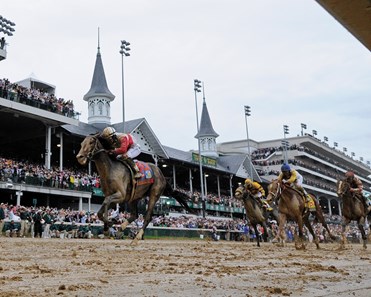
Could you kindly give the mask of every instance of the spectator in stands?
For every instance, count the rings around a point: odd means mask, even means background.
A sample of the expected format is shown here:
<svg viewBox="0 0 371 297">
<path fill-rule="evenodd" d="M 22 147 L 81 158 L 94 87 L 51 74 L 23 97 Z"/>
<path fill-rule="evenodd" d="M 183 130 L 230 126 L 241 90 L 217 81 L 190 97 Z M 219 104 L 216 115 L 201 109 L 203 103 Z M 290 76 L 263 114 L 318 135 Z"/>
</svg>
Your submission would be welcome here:
<svg viewBox="0 0 371 297">
<path fill-rule="evenodd" d="M 346 181 L 350 184 L 351 188 L 350 191 L 353 193 L 354 197 L 358 194 L 358 197 L 360 197 L 364 205 L 365 210 L 368 210 L 369 207 L 365 196 L 363 194 L 363 184 L 361 180 L 355 176 L 355 174 L 351 171 L 347 171 L 345 175 Z"/>
<path fill-rule="evenodd" d="M 68 233 L 68 238 L 77 238 L 78 236 L 78 227 L 74 221 L 73 221 L 69 227 L 67 231 Z"/>
<path fill-rule="evenodd" d="M 5 206 L 4 203 L 1 203 L 0 206 L 0 235 L 1 237 L 4 227 L 5 213 L 4 208 L 5 210 Z"/>
<path fill-rule="evenodd" d="M 88 239 L 92 238 L 92 231 L 91 224 L 87 224 L 89 225 L 80 225 L 79 229 L 78 230 L 78 237 L 81 238 L 88 238 Z"/>
<path fill-rule="evenodd" d="M 64 222 L 63 220 L 59 225 L 58 229 L 56 233 L 56 237 L 58 237 L 62 239 L 68 238 L 67 237 L 68 230 L 67 232 L 68 227 Z"/>
<path fill-rule="evenodd" d="M 117 133 L 113 127 L 107 127 L 102 131 L 102 136 L 110 143 L 111 147 L 110 153 L 114 155 L 119 159 L 125 160 L 133 169 L 135 173 L 135 178 L 141 178 L 141 174 L 137 165 L 133 160 L 133 158 L 137 157 L 141 152 L 140 146 L 136 142 L 135 138 L 130 134 L 121 133 Z"/>
<path fill-rule="evenodd" d="M 279 176 L 278 177 L 278 181 L 281 182 L 283 181 L 285 184 L 296 189 L 300 191 L 306 199 L 307 202 L 311 201 L 311 199 L 308 194 L 302 186 L 303 179 L 302 175 L 298 173 L 295 169 L 291 169 L 291 168 L 288 164 L 284 163 L 281 167 L 281 172 Z"/>
<path fill-rule="evenodd" d="M 18 227 L 12 219 L 10 223 L 6 225 L 5 231 L 6 237 L 18 237 Z"/>
<path fill-rule="evenodd" d="M 44 213 L 42 217 L 45 223 L 43 233 L 43 238 L 50 238 L 50 227 L 52 223 L 52 219 L 49 208 Z"/>
<path fill-rule="evenodd" d="M 248 179 L 245 180 L 245 182 L 244 186 L 246 191 L 258 201 L 262 208 L 263 207 L 268 208 L 269 206 L 269 204 L 264 200 L 265 196 L 265 191 L 261 185 L 257 182 L 255 182 L 248 178 Z"/>
<path fill-rule="evenodd" d="M 34 227 L 34 237 L 42 238 L 40 237 L 42 237 L 43 225 L 42 227 L 43 223 L 42 214 L 42 210 L 39 210 L 33 214 L 32 219 L 33 217 Z"/>
<path fill-rule="evenodd" d="M 30 228 L 30 223 L 32 219 L 29 212 L 26 207 L 21 206 L 19 209 L 21 222 L 20 231 L 20 237 L 24 237 L 28 236 Z"/>
</svg>

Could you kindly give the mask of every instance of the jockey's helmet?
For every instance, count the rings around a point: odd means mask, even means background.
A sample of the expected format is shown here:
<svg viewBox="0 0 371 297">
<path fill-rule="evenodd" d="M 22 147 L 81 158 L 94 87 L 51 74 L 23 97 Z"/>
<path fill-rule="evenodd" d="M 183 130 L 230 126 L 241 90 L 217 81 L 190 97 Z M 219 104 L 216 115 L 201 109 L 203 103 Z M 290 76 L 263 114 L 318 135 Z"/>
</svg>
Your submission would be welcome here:
<svg viewBox="0 0 371 297">
<path fill-rule="evenodd" d="M 245 184 L 251 184 L 254 182 L 250 179 L 248 177 L 245 181 Z"/>
<path fill-rule="evenodd" d="M 108 140 L 113 144 L 116 140 L 117 139 L 116 130 L 112 127 L 106 127 L 102 132 L 102 137 Z"/>
<path fill-rule="evenodd" d="M 281 170 L 283 172 L 290 172 L 291 169 L 289 165 L 285 163 L 285 164 L 282 165 Z"/>
<path fill-rule="evenodd" d="M 345 173 L 345 177 L 348 178 L 354 178 L 355 175 L 354 174 L 352 171 L 349 171 Z"/>
</svg>

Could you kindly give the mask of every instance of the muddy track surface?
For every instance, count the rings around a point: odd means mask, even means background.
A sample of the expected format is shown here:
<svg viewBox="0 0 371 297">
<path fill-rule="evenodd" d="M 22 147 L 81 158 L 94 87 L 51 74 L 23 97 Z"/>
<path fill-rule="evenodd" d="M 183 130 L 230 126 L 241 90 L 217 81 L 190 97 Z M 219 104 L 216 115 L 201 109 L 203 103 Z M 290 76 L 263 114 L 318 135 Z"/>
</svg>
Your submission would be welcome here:
<svg viewBox="0 0 371 297">
<path fill-rule="evenodd" d="M 347 244 L 345 250 L 339 250 L 337 244 L 322 244 L 320 250 L 316 249 L 314 244 L 308 244 L 306 251 L 296 250 L 293 243 L 281 248 L 269 243 L 263 243 L 261 248 L 256 248 L 255 243 L 199 240 L 144 240 L 134 247 L 129 240 L 103 240 L 6 238 L 0 237 L 0 297 L 17 296 L 166 296 L 317 296 L 371 296 L 371 244 L 366 251 L 358 244 Z"/>
</svg>

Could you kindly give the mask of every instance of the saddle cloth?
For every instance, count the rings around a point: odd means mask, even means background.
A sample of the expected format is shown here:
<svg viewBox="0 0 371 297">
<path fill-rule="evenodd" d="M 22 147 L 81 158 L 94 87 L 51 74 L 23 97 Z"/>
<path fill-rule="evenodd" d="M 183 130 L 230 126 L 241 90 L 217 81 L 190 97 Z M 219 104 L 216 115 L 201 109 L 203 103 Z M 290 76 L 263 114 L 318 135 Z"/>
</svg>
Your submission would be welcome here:
<svg viewBox="0 0 371 297">
<path fill-rule="evenodd" d="M 316 209 L 315 203 L 312 196 L 310 195 L 307 196 L 310 198 L 310 201 L 307 201 L 307 205 L 306 205 L 310 211 L 315 211 Z"/>
<path fill-rule="evenodd" d="M 135 162 L 137 165 L 142 175 L 142 177 L 141 178 L 137 180 L 137 185 L 141 185 L 154 183 L 154 177 L 153 171 L 147 163 L 141 161 L 135 160 Z"/>
</svg>

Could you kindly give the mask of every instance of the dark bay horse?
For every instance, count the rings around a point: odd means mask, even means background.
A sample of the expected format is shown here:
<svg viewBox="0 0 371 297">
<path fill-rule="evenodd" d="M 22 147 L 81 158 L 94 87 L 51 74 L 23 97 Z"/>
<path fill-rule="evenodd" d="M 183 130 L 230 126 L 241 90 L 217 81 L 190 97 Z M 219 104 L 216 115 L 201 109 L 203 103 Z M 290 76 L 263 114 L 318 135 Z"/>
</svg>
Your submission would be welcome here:
<svg viewBox="0 0 371 297">
<path fill-rule="evenodd" d="M 342 214 L 343 218 L 342 225 L 342 236 L 341 247 L 344 248 L 346 240 L 345 230 L 347 225 L 353 220 L 357 222 L 360 231 L 362 236 L 363 242 L 363 248 L 366 249 L 367 247 L 367 237 L 364 228 L 365 221 L 367 216 L 369 212 L 369 209 L 365 209 L 363 202 L 361 201 L 362 197 L 358 197 L 353 194 L 350 190 L 352 186 L 345 180 L 339 180 L 337 183 L 337 193 L 338 197 L 342 200 Z M 371 233 L 371 223 L 370 225 L 370 235 Z"/>
<path fill-rule="evenodd" d="M 98 214 L 99 219 L 103 221 L 105 231 L 107 231 L 109 225 L 108 216 L 108 210 L 117 204 L 128 203 L 131 210 L 130 219 L 122 224 L 122 230 L 138 217 L 137 202 L 141 199 L 148 196 L 148 205 L 142 229 L 138 233 L 134 241 L 136 242 L 143 238 L 144 232 L 151 220 L 154 207 L 162 194 L 175 198 L 185 209 L 192 213 L 186 201 L 188 196 L 178 191 L 172 189 L 160 170 L 155 164 L 147 163 L 153 173 L 153 183 L 142 184 L 138 184 L 133 191 L 135 181 L 132 176 L 130 169 L 121 162 L 110 156 L 104 146 L 105 141 L 98 132 L 97 134 L 87 136 L 81 143 L 81 148 L 76 157 L 78 161 L 81 165 L 86 165 L 89 160 L 94 161 L 101 180 L 101 185 L 105 198 Z"/>
<path fill-rule="evenodd" d="M 268 235 L 266 223 L 268 219 L 269 215 L 268 211 L 264 211 L 255 198 L 250 195 L 246 190 L 244 186 L 239 186 L 235 192 L 235 197 L 239 200 L 243 201 L 246 212 L 246 216 L 253 227 L 256 235 L 257 241 L 257 246 L 260 247 L 260 242 L 259 233 L 257 227 L 258 224 L 262 226 L 264 230 L 263 239 L 267 243 Z M 278 212 L 276 206 L 272 205 L 273 207 L 272 215 L 274 219 L 278 222 Z"/>
<path fill-rule="evenodd" d="M 298 225 L 299 243 L 295 242 L 296 249 L 305 249 L 303 229 L 304 224 L 308 229 L 312 236 L 318 250 L 319 247 L 319 240 L 315 233 L 309 220 L 310 211 L 306 211 L 304 198 L 302 196 L 299 192 L 291 187 L 283 185 L 277 180 L 273 180 L 268 186 L 268 193 L 267 200 L 275 199 L 278 204 L 279 218 L 279 230 L 278 234 L 284 244 L 286 237 L 284 229 L 287 219 L 289 218 L 295 221 Z M 331 239 L 335 240 L 335 236 L 330 231 L 325 221 L 320 204 L 318 202 L 312 194 L 310 194 L 315 202 L 316 212 L 311 213 L 315 216 L 315 220 L 321 223 L 328 232 Z"/>
</svg>

